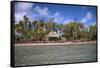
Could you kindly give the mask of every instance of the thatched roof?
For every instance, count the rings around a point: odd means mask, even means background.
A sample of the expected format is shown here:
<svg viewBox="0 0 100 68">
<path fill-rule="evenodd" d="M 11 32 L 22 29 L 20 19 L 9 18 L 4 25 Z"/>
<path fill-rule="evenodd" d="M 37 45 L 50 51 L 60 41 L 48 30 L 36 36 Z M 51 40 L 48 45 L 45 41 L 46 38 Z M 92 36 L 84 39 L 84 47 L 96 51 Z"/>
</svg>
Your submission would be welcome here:
<svg viewBox="0 0 100 68">
<path fill-rule="evenodd" d="M 48 33 L 47 37 L 59 37 L 59 35 L 54 31 L 52 31 Z"/>
</svg>

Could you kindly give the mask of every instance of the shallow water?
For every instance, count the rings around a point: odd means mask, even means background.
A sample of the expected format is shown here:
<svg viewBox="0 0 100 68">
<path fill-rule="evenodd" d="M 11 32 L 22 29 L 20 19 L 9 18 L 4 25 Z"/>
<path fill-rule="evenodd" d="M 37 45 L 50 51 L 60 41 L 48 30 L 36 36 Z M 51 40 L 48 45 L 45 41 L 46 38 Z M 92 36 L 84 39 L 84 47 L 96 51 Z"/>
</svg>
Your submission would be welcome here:
<svg viewBox="0 0 100 68">
<path fill-rule="evenodd" d="M 96 48 L 96 44 L 82 44 L 80 45 L 69 45 L 53 46 L 15 46 L 15 66 L 20 66 L 29 65 L 33 65 L 48 64 L 63 63 L 68 63 L 83 62 L 93 62 L 97 60 L 97 55 L 96 51 L 97 53 Z"/>
</svg>

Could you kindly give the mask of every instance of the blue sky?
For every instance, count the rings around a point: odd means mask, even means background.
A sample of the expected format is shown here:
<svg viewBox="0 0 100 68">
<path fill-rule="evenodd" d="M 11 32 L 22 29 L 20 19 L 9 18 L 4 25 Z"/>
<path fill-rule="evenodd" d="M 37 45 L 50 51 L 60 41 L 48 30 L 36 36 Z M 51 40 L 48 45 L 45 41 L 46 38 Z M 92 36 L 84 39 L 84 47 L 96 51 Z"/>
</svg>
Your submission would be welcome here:
<svg viewBox="0 0 100 68">
<path fill-rule="evenodd" d="M 16 21 L 18 21 L 22 20 L 23 16 L 26 15 L 28 16 L 31 21 L 36 20 L 42 19 L 42 18 L 46 21 L 47 21 L 51 18 L 55 18 L 54 19 L 53 21 L 59 24 L 65 24 L 69 22 L 75 21 L 84 23 L 85 25 L 89 26 L 95 23 L 96 23 L 96 7 L 79 6 L 65 5 L 49 4 L 39 3 L 32 3 L 20 2 L 16 2 L 15 5 L 15 17 Z"/>
</svg>

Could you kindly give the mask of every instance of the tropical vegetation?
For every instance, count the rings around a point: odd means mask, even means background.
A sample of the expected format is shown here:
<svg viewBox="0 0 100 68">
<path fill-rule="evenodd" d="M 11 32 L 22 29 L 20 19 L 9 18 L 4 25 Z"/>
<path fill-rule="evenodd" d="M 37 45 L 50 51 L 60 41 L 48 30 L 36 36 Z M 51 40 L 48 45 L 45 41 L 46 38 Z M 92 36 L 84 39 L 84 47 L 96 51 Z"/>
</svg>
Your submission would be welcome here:
<svg viewBox="0 0 100 68">
<path fill-rule="evenodd" d="M 96 40 L 97 38 L 97 27 L 96 23 L 92 25 L 87 27 L 84 23 L 74 21 L 72 22 L 68 22 L 65 24 L 58 24 L 58 23 L 53 21 L 53 19 L 49 19 L 46 23 L 43 19 L 41 20 L 35 21 L 37 20 L 30 21 L 28 17 L 27 16 L 23 16 L 23 20 L 22 20 L 18 22 L 15 21 L 15 35 L 16 41 L 32 40 L 33 42 L 36 41 L 43 41 L 43 37 L 44 39 L 45 37 L 49 32 L 53 31 L 57 32 L 59 29 L 61 32 L 62 37 L 66 39 L 66 41 L 79 40 Z M 61 40 L 60 38 L 59 40 Z"/>
</svg>

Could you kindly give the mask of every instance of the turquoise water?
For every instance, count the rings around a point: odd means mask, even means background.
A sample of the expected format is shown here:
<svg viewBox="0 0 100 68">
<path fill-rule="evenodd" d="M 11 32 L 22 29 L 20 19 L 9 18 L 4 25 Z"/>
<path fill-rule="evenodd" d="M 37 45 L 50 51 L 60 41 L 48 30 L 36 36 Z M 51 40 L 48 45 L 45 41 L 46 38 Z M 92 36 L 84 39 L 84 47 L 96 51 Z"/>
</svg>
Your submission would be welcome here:
<svg viewBox="0 0 100 68">
<path fill-rule="evenodd" d="M 96 44 L 82 44 L 80 45 L 69 45 L 53 46 L 15 46 L 15 66 L 19 66 L 30 65 L 34 65 L 47 64 L 62 63 L 67 63 L 82 62 L 92 62 L 97 60 L 97 55 L 96 51 L 97 53 L 96 48 Z"/>
</svg>

